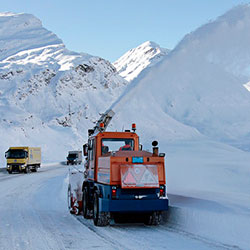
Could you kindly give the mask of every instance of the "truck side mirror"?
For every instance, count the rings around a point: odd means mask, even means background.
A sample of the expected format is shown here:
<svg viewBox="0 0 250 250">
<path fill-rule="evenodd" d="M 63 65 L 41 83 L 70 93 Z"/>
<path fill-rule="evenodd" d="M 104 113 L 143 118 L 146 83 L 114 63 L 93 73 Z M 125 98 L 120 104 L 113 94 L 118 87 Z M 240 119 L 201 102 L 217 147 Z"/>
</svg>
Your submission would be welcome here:
<svg viewBox="0 0 250 250">
<path fill-rule="evenodd" d="M 142 151 L 143 147 L 143 145 L 141 144 L 139 144 L 139 151 Z"/>
<path fill-rule="evenodd" d="M 85 144 L 83 146 L 83 152 L 84 156 L 87 156 L 88 154 L 88 146 L 89 145 Z"/>
</svg>

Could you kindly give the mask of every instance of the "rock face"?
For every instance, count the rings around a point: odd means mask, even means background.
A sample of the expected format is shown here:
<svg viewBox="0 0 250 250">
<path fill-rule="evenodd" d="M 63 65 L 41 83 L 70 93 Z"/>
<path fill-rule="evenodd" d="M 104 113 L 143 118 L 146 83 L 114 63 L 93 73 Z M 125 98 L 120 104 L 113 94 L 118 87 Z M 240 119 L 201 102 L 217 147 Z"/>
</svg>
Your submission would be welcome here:
<svg viewBox="0 0 250 250">
<path fill-rule="evenodd" d="M 99 112 L 104 112 L 119 95 L 127 83 L 116 71 L 115 67 L 109 62 L 101 58 L 82 53 L 75 53 L 66 49 L 62 41 L 54 34 L 43 27 L 40 20 L 31 15 L 27 14 L 1 13 L 0 18 L 0 116 L 0 133 L 3 140 L 0 149 L 3 153 L 10 145 L 33 145 L 42 146 L 45 159 L 57 159 L 63 155 L 67 149 L 79 148 L 87 138 L 86 129 L 93 125 L 94 121 L 99 118 Z M 62 149 L 50 154 L 48 149 L 56 146 Z M 1 155 L 0 162 L 3 163 L 4 159 Z"/>
<path fill-rule="evenodd" d="M 115 62 L 113 64 L 117 70 L 117 72 L 129 82 L 136 78 L 145 68 L 153 66 L 155 64 L 163 59 L 170 51 L 170 50 L 162 48 L 157 44 L 153 42 L 149 41 L 148 41 L 135 48 L 130 50 L 121 57 Z"/>
</svg>

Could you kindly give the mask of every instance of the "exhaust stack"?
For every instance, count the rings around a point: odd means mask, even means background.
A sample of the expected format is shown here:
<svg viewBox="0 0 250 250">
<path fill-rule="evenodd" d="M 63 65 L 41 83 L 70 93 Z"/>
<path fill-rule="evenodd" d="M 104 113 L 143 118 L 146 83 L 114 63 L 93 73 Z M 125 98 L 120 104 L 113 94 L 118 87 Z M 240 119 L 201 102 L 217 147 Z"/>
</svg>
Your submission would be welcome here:
<svg viewBox="0 0 250 250">
<path fill-rule="evenodd" d="M 153 149 L 153 156 L 158 156 L 159 154 L 159 148 L 157 147 L 158 143 L 157 141 L 153 141 L 152 143 Z"/>
</svg>

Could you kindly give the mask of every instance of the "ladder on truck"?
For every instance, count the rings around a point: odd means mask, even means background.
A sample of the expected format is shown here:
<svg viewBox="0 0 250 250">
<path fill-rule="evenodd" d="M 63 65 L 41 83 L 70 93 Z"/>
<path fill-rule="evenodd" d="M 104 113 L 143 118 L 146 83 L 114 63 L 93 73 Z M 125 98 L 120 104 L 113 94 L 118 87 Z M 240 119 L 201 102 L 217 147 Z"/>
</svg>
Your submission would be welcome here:
<svg viewBox="0 0 250 250">
<path fill-rule="evenodd" d="M 91 136 L 93 134 L 98 133 L 96 132 L 101 132 L 105 131 L 109 124 L 115 114 L 115 112 L 111 109 L 107 110 L 106 112 L 102 114 L 100 118 L 96 123 L 96 124 L 93 129 L 89 129 L 88 131 L 88 135 Z M 100 124 L 103 123 L 104 125 L 104 127 L 100 128 Z"/>
</svg>

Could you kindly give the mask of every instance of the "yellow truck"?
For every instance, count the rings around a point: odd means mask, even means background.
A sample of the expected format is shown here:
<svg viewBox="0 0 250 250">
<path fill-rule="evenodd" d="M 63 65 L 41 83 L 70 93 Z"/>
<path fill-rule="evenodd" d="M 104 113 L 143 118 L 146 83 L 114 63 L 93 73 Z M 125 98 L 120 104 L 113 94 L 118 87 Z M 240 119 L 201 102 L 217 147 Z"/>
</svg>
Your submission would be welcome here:
<svg viewBox="0 0 250 250">
<path fill-rule="evenodd" d="M 9 174 L 10 174 L 15 171 L 16 172 L 22 172 L 27 173 L 31 171 L 33 172 L 37 172 L 37 169 L 40 168 L 41 164 L 41 148 L 39 147 L 10 147 L 6 153 L 5 151 L 5 156 L 7 160 L 7 165 L 6 167 Z"/>
</svg>

